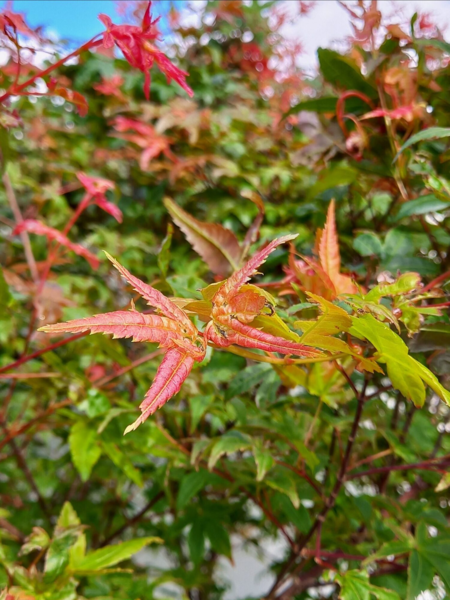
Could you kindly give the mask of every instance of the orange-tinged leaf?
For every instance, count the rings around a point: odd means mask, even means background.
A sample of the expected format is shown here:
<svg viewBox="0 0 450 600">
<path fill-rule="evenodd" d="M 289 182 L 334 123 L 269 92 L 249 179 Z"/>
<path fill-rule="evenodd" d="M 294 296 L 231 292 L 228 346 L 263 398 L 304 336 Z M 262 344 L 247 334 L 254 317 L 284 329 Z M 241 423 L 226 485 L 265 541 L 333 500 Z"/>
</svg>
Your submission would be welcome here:
<svg viewBox="0 0 450 600">
<path fill-rule="evenodd" d="M 38 235 L 44 236 L 49 240 L 53 240 L 87 260 L 92 268 L 98 268 L 99 264 L 99 261 L 97 257 L 85 248 L 79 244 L 71 242 L 63 233 L 36 220 L 30 219 L 23 220 L 14 230 L 12 234 L 17 235 L 24 231 Z"/>
<path fill-rule="evenodd" d="M 106 252 L 105 253 L 107 257 L 122 276 L 147 302 L 151 306 L 158 309 L 167 317 L 180 322 L 189 333 L 196 334 L 196 329 L 185 313 L 178 306 L 157 290 L 134 276 L 115 259 Z"/>
<path fill-rule="evenodd" d="M 241 322 L 248 323 L 252 321 L 255 317 L 255 314 L 259 314 L 262 311 L 266 304 L 266 298 L 263 296 L 258 294 L 251 290 L 247 290 L 245 291 L 240 291 L 230 299 L 229 305 L 229 309 L 233 315 L 235 315 Z"/>
<path fill-rule="evenodd" d="M 167 352 L 158 370 L 151 386 L 140 406 L 142 413 L 136 421 L 125 429 L 124 435 L 134 430 L 158 409 L 180 390 L 181 386 L 189 374 L 194 363 L 194 359 L 185 352 L 177 349 L 172 349 Z"/>
<path fill-rule="evenodd" d="M 340 274 L 341 263 L 339 245 L 336 227 L 335 216 L 335 203 L 333 199 L 329 205 L 325 227 L 320 237 L 319 246 L 319 255 L 321 266 L 332 282 L 336 290 L 337 294 L 348 293 L 357 293 L 357 288 L 350 277 Z"/>
<path fill-rule="evenodd" d="M 256 272 L 259 266 L 261 266 L 272 252 L 280 245 L 296 238 L 298 234 L 286 235 L 274 240 L 255 254 L 243 267 L 228 278 L 218 291 L 213 300 L 220 302 L 236 293 Z"/>
<path fill-rule="evenodd" d="M 340 253 L 335 221 L 335 203 L 333 199 L 329 205 L 325 227 L 320 238 L 319 249 L 319 255 L 322 267 L 332 280 L 335 276 L 340 274 Z"/>
<path fill-rule="evenodd" d="M 213 223 L 206 223 L 198 220 L 182 209 L 174 202 L 170 198 L 166 197 L 164 203 L 172 218 L 176 224 L 182 231 L 195 250 L 208 265 L 212 272 L 221 275 L 229 273 L 230 271 L 238 269 L 242 252 L 240 245 L 234 233 L 228 229 L 219 224 Z"/>
<path fill-rule="evenodd" d="M 156 315 L 146 315 L 133 310 L 131 311 L 119 311 L 101 314 L 81 319 L 74 320 L 64 323 L 49 325 L 40 328 L 39 331 L 56 334 L 68 332 L 73 333 L 79 333 L 88 331 L 92 334 L 98 333 L 111 334 L 114 339 L 125 338 L 133 338 L 133 342 L 157 342 L 160 346 L 166 348 L 174 345 L 174 339 L 183 339 L 176 321 Z"/>
<path fill-rule="evenodd" d="M 211 316 L 212 306 L 211 302 L 205 301 L 194 300 L 189 302 L 184 305 L 183 309 L 189 312 L 194 313 L 202 320 L 206 322 L 210 320 Z"/>
<path fill-rule="evenodd" d="M 260 349 L 267 352 L 276 352 L 287 355 L 295 355 L 305 357 L 315 357 L 322 356 L 321 352 L 290 340 L 269 334 L 248 325 L 241 323 L 236 319 L 233 323 L 233 329 L 219 325 L 211 321 L 205 330 L 204 336 L 220 347 L 227 347 L 233 344 L 248 348 Z"/>
</svg>

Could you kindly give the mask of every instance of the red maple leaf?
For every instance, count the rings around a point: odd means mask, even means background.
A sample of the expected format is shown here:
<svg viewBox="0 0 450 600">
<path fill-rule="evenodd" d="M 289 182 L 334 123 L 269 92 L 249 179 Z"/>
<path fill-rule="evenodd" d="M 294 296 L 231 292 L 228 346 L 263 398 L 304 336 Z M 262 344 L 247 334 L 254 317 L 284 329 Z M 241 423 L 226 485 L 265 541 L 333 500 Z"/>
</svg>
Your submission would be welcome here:
<svg viewBox="0 0 450 600">
<path fill-rule="evenodd" d="M 264 263 L 267 257 L 281 244 L 294 239 L 297 235 L 287 235 L 273 241 L 254 255 L 243 268 L 236 272 L 224 282 L 212 298 L 211 320 L 205 329 L 204 337 L 220 347 L 227 347 L 234 344 L 249 348 L 261 349 L 267 352 L 276 352 L 287 355 L 291 354 L 308 357 L 320 356 L 320 352 L 294 341 L 270 334 L 250 325 L 255 318 L 262 314 L 266 307 L 271 315 L 274 309 L 265 295 L 261 294 L 245 285 L 260 265 Z"/>
<path fill-rule="evenodd" d="M 124 80 L 121 76 L 116 74 L 109 78 L 103 77 L 101 82 L 93 85 L 93 88 L 98 92 L 105 95 L 109 96 L 113 96 L 117 98 L 122 101 L 126 99 L 120 88 L 123 84 Z"/>
<path fill-rule="evenodd" d="M 302 256 L 302 260 L 295 260 L 291 254 L 290 266 L 286 271 L 288 275 L 286 281 L 299 283 L 303 290 L 315 293 L 329 300 L 333 300 L 341 294 L 353 294 L 358 292 L 357 286 L 348 275 L 341 274 L 340 270 L 341 264 L 339 245 L 335 217 L 335 204 L 333 199 L 329 206 L 324 230 L 318 230 L 316 241 L 316 252 L 318 259 Z"/>
<path fill-rule="evenodd" d="M 114 190 L 115 184 L 111 181 L 106 179 L 88 176 L 82 172 L 78 172 L 77 177 L 82 184 L 86 191 L 86 194 L 82 201 L 84 205 L 83 209 L 92 202 L 96 204 L 100 208 L 115 218 L 120 224 L 122 221 L 122 212 L 118 207 L 109 201 L 107 199 L 105 195 L 107 191 Z"/>
<path fill-rule="evenodd" d="M 154 158 L 163 153 L 166 157 L 175 162 L 176 158 L 170 149 L 170 139 L 164 135 L 157 133 L 152 125 L 133 119 L 121 116 L 117 116 L 113 123 L 114 129 L 120 134 L 115 136 L 135 144 L 143 150 L 139 160 L 139 164 L 142 170 L 147 170 L 150 162 Z"/>
<path fill-rule="evenodd" d="M 166 55 L 155 46 L 155 42 L 160 41 L 160 35 L 156 25 L 160 18 L 152 19 L 150 14 L 151 0 L 148 4 L 142 20 L 141 26 L 131 25 L 119 25 L 113 24 L 111 18 L 104 14 L 100 14 L 99 18 L 105 26 L 106 30 L 103 35 L 103 46 L 110 49 L 115 45 L 121 50 L 129 64 L 143 72 L 145 77 L 144 86 L 145 97 L 149 100 L 150 88 L 150 70 L 155 62 L 161 71 L 166 75 L 168 82 L 174 79 L 192 98 L 193 92 L 186 82 L 186 78 L 189 74 L 172 63 Z"/>
<path fill-rule="evenodd" d="M 135 277 L 107 253 L 109 259 L 124 278 L 147 302 L 151 306 L 157 309 L 157 314 L 144 314 L 135 310 L 111 312 L 58 324 L 43 326 L 39 331 L 56 334 L 67 332 L 77 333 L 83 332 L 111 334 L 115 338 L 131 338 L 135 342 L 156 342 L 166 353 L 152 384 L 140 406 L 141 414 L 135 422 L 126 428 L 125 433 L 134 430 L 152 414 L 180 390 L 182 384 L 189 374 L 195 361 L 200 362 L 205 358 L 205 344 L 197 329 L 183 310 L 157 290 Z"/>
<path fill-rule="evenodd" d="M 97 257 L 88 250 L 79 244 L 71 242 L 65 234 L 36 220 L 32 219 L 26 219 L 16 226 L 13 232 L 13 235 L 18 235 L 24 231 L 38 235 L 45 236 L 50 241 L 54 241 L 59 245 L 64 247 L 85 258 L 93 268 L 97 268 L 99 265 L 99 261 Z"/>
</svg>

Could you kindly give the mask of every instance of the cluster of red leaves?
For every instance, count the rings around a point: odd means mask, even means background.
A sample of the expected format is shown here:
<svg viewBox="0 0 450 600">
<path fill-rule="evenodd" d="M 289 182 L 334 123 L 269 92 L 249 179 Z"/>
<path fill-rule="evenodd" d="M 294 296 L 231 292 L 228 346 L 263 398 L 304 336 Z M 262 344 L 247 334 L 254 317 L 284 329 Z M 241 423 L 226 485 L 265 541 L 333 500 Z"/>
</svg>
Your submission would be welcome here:
<svg viewBox="0 0 450 600">
<path fill-rule="evenodd" d="M 112 334 L 114 338 L 131 338 L 136 342 L 157 342 L 166 352 L 155 378 L 140 407 L 142 413 L 136 421 L 126 429 L 125 433 L 135 429 L 178 391 L 191 370 L 195 361 L 201 362 L 205 355 L 205 344 L 200 334 L 184 311 L 158 291 L 132 275 L 113 258 L 107 255 L 115 267 L 124 278 L 147 302 L 151 306 L 157 309 L 158 314 L 144 314 L 135 310 L 111 312 L 60 324 L 44 326 L 40 331 L 56 334 L 64 332 L 84 332 Z"/>
<path fill-rule="evenodd" d="M 257 288 L 245 286 L 257 269 L 279 245 L 294 239 L 297 235 L 288 235 L 275 240 L 254 255 L 243 268 L 236 272 L 223 283 L 212 298 L 212 319 L 208 324 L 205 330 L 205 338 L 220 347 L 228 347 L 234 344 L 249 348 L 261 349 L 267 352 L 277 352 L 283 354 L 291 354 L 308 357 L 317 356 L 321 353 L 294 341 L 270 334 L 249 325 L 255 318 L 265 313 L 273 314 L 274 309 L 267 296 L 259 292 Z"/>
<path fill-rule="evenodd" d="M 108 96 L 112 96 L 116 97 L 119 101 L 125 101 L 126 99 L 120 88 L 123 84 L 125 80 L 121 76 L 116 74 L 109 78 L 103 78 L 101 82 L 93 85 L 93 88 L 98 92 L 104 95 Z"/>
<path fill-rule="evenodd" d="M 357 293 L 358 288 L 349 276 L 341 274 L 341 260 L 335 218 L 335 204 L 333 200 L 329 206 L 324 230 L 318 230 L 316 239 L 315 252 L 318 258 L 302 256 L 300 260 L 296 260 L 293 252 L 290 257 L 289 266 L 286 270 L 287 276 L 285 282 L 297 284 L 302 290 L 312 292 L 319 295 L 328 300 L 334 300 L 338 295 L 348 293 L 352 294 Z"/>
<path fill-rule="evenodd" d="M 15 37 L 16 32 L 31 38 L 38 38 L 37 32 L 33 30 L 26 24 L 25 19 L 22 13 L 17 13 L 12 10 L 12 0 L 8 0 L 0 15 L 0 29 L 8 38 Z"/>
<path fill-rule="evenodd" d="M 168 158 L 176 163 L 176 159 L 170 149 L 170 140 L 164 135 L 158 134 L 152 125 L 133 119 L 121 116 L 119 116 L 112 122 L 115 131 L 119 133 L 114 136 L 128 141 L 140 147 L 143 151 L 139 160 L 139 165 L 142 170 L 147 170 L 151 160 L 162 153 Z"/>
<path fill-rule="evenodd" d="M 79 244 L 72 242 L 61 232 L 37 220 L 31 219 L 26 219 L 16 226 L 13 231 L 13 235 L 18 235 L 24 231 L 46 237 L 48 241 L 53 241 L 82 257 L 88 261 L 92 268 L 98 268 L 99 264 L 98 258 L 88 250 Z"/>
<path fill-rule="evenodd" d="M 86 191 L 86 194 L 82 201 L 82 205 L 83 209 L 92 203 L 97 205 L 100 208 L 112 216 L 120 223 L 122 222 L 122 213 L 118 207 L 109 201 L 107 199 L 105 195 L 107 191 L 115 189 L 115 184 L 109 180 L 101 178 L 89 177 L 84 172 L 80 172 L 76 175 Z"/>
<path fill-rule="evenodd" d="M 103 46 L 107 49 L 116 46 L 121 50 L 129 64 L 143 72 L 145 77 L 144 86 L 145 97 L 149 100 L 150 90 L 150 70 L 155 62 L 166 76 L 168 81 L 174 80 L 187 92 L 189 96 L 193 96 L 193 92 L 186 82 L 187 73 L 172 63 L 166 55 L 155 46 L 155 42 L 160 41 L 160 35 L 156 25 L 160 18 L 152 19 L 150 13 L 151 3 L 149 1 L 140 26 L 132 25 L 117 25 L 113 23 L 110 17 L 104 14 L 98 16 L 107 29 L 103 35 Z"/>
<path fill-rule="evenodd" d="M 39 331 L 55 334 L 67 332 L 76 333 L 86 332 L 112 334 L 114 338 L 131 338 L 136 342 L 156 342 L 166 353 L 149 390 L 140 406 L 141 414 L 137 420 L 126 429 L 125 433 L 135 429 L 175 394 L 189 374 L 195 362 L 203 362 L 208 342 L 220 347 L 227 347 L 234 344 L 247 348 L 260 349 L 267 352 L 277 352 L 281 354 L 314 357 L 320 356 L 321 352 L 292 340 L 271 334 L 249 324 L 268 309 L 271 316 L 275 313 L 267 295 L 253 286 L 245 286 L 249 279 L 277 246 L 293 239 L 295 234 L 275 240 L 258 252 L 244 267 L 220 284 L 212 299 L 211 319 L 203 333 L 199 332 L 184 311 L 160 292 L 132 275 L 113 258 L 106 254 L 114 266 L 124 278 L 149 304 L 157 310 L 156 314 L 144 314 L 135 310 L 111 312 L 69 322 L 42 327 Z"/>
</svg>

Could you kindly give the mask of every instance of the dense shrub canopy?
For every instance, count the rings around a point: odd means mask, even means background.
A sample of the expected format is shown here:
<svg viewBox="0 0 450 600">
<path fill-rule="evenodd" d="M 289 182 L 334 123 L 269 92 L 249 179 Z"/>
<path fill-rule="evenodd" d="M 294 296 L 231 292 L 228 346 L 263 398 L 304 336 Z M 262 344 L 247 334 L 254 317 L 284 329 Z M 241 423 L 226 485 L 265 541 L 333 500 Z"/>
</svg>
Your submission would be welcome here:
<svg viewBox="0 0 450 600">
<path fill-rule="evenodd" d="M 55 48 L 8 6 L 0 13 L 1 42 L 11 55 L 1 74 L 0 307 L 0 600 L 144 599 L 173 597 L 200 600 L 224 598 L 229 584 L 220 571 L 241 546 L 259 554 L 269 576 L 265 599 L 341 598 L 345 600 L 443 598 L 450 593 L 449 473 L 450 327 L 448 312 L 450 221 L 450 47 L 428 15 L 415 14 L 411 22 L 382 22 L 375 0 L 347 8 L 355 33 L 345 52 L 319 48 L 317 77 L 308 78 L 295 66 L 297 49 L 281 35 L 283 24 L 314 9 L 311 3 L 246 2 L 208 1 L 200 28 L 185 25 L 181 13 L 169 12 L 171 32 L 163 42 L 147 2 L 127 3 L 123 24 L 102 15 L 98 35 L 78 50 Z M 43 46 L 53 52 L 39 66 L 30 48 Z"/>
</svg>

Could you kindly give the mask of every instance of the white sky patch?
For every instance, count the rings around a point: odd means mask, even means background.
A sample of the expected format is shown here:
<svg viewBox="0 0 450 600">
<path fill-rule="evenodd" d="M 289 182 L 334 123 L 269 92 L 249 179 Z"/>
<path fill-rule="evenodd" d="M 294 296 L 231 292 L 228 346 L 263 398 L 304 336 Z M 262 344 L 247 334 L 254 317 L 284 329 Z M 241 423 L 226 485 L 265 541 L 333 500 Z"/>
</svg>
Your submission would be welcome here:
<svg viewBox="0 0 450 600">
<path fill-rule="evenodd" d="M 294 22 L 285 24 L 280 32 L 289 40 L 301 42 L 304 51 L 298 58 L 297 65 L 308 71 L 314 71 L 317 66 L 317 51 L 318 47 L 338 49 L 345 47 L 345 39 L 353 34 L 349 14 L 334 0 L 319 0 L 309 14 L 300 17 Z M 404 2 L 389 0 L 379 1 L 378 6 L 384 17 L 392 16 L 396 11 L 401 11 L 404 18 L 409 20 L 415 12 L 430 13 L 434 22 L 438 24 L 442 32 L 450 30 L 450 0 L 419 0 Z M 285 2 L 288 6 L 292 7 L 292 11 L 296 10 L 295 2 Z M 348 2 L 349 7 L 354 3 Z"/>
</svg>

